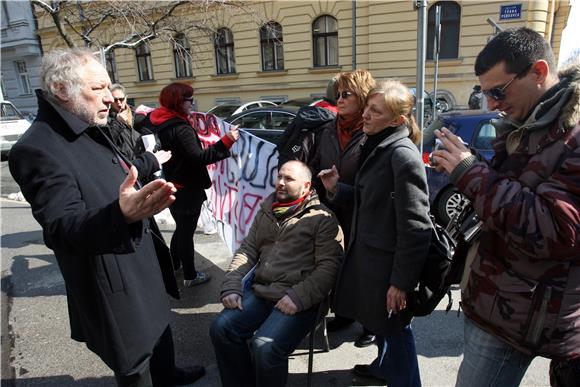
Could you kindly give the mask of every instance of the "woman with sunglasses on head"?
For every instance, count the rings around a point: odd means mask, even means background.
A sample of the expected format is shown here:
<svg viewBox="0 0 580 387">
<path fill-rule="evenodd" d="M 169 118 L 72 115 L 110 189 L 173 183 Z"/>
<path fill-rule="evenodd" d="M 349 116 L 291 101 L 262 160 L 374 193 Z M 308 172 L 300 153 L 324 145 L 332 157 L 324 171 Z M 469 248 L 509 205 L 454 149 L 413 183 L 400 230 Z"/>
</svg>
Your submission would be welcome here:
<svg viewBox="0 0 580 387">
<path fill-rule="evenodd" d="M 152 131 L 157 134 L 163 150 L 171 151 L 172 156 L 170 160 L 164 164 L 165 179 L 172 182 L 178 190 L 175 195 L 176 199 L 169 209 L 176 223 L 176 227 L 171 240 L 170 248 L 175 270 L 183 266 L 184 286 L 189 287 L 207 282 L 210 278 L 208 274 L 195 270 L 194 257 L 195 253 L 193 239 L 201 209 L 202 204 L 207 198 L 204 190 L 212 185 L 206 166 L 226 158 L 230 156 L 229 148 L 239 139 L 239 133 L 235 125 L 221 140 L 206 149 L 202 148 L 202 143 L 188 120 L 193 101 L 193 88 L 187 85 L 179 83 L 172 83 L 161 90 L 159 101 L 161 106 L 149 114 L 147 118 L 150 122 Z"/>
<path fill-rule="evenodd" d="M 407 295 L 416 287 L 429 247 L 432 227 L 429 215 L 428 193 L 425 170 L 417 145 L 421 139 L 421 133 L 412 115 L 414 99 L 410 91 L 398 81 L 389 81 L 381 83 L 369 93 L 363 115 L 363 130 L 366 135 L 360 158 L 360 168 L 352 185 L 342 183 L 336 167 L 320 172 L 320 176 L 332 201 L 354 203 L 352 230 L 350 243 L 339 279 L 333 304 L 336 313 L 357 320 L 377 335 L 378 357 L 369 365 L 356 365 L 353 371 L 357 378 L 371 379 L 396 387 L 416 387 L 421 385 L 414 338 L 410 324 L 412 314 L 407 308 Z"/>
<path fill-rule="evenodd" d="M 368 70 L 358 69 L 350 72 L 342 72 L 336 75 L 335 92 L 337 115 L 337 119 L 326 124 L 319 130 L 319 136 L 316 141 L 317 147 L 314 158 L 307 162 L 315 177 L 321 170 L 331 168 L 334 164 L 338 168 L 341 182 L 352 184 L 358 168 L 361 141 L 363 137 L 362 127 L 363 123 L 362 115 L 367 94 L 375 85 L 375 81 Z M 340 205 L 325 202 L 336 215 L 344 232 L 346 249 L 348 245 L 353 208 L 351 202 Z M 356 347 L 365 347 L 374 343 L 374 335 L 365 329 L 355 342 Z M 328 325 L 329 331 L 335 331 L 350 325 L 354 321 L 337 316 Z M 325 189 L 319 178 L 314 178 L 312 183 L 323 201 Z"/>
</svg>

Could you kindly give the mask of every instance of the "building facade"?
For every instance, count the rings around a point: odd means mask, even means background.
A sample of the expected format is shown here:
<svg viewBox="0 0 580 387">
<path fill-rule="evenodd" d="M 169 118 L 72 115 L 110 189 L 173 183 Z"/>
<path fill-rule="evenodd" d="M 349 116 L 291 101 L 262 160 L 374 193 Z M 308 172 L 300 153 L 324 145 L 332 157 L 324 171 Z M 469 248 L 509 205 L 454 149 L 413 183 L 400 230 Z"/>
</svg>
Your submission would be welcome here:
<svg viewBox="0 0 580 387">
<path fill-rule="evenodd" d="M 1 95 L 3 99 L 11 101 L 22 113 L 35 115 L 38 108 L 34 90 L 40 87 L 40 80 L 39 76 L 42 51 L 36 33 L 36 27 L 30 3 L 26 1 L 4 1 L 0 2 L 1 14 L 0 24 L 1 74 Z"/>
<path fill-rule="evenodd" d="M 411 87 L 415 85 L 417 61 L 417 12 L 412 1 L 335 1 L 316 0 L 310 1 L 251 1 L 251 14 L 233 10 L 217 12 L 208 19 L 214 32 L 208 35 L 198 33 L 176 34 L 172 43 L 156 39 L 133 50 L 117 49 L 106 58 L 112 78 L 125 86 L 133 103 L 154 106 L 161 88 L 174 81 L 187 83 L 194 87 L 197 110 L 204 111 L 219 103 L 231 101 L 245 102 L 260 99 L 279 101 L 302 97 L 323 95 L 328 81 L 337 72 L 360 68 L 368 69 L 377 79 L 396 78 Z M 504 1 L 433 1 L 428 4 L 427 58 L 426 67 L 426 91 L 432 91 L 435 67 L 433 58 L 435 7 L 441 6 L 441 33 L 438 72 L 438 96 L 455 108 L 466 108 L 469 95 L 477 81 L 473 69 L 475 57 L 495 31 L 490 19 L 502 28 L 527 26 L 544 35 L 558 56 L 562 31 L 566 25 L 570 9 L 570 0 Z M 45 51 L 63 44 L 49 18 L 39 18 L 39 34 Z M 195 20 L 207 15 L 182 13 L 181 17 Z"/>
</svg>

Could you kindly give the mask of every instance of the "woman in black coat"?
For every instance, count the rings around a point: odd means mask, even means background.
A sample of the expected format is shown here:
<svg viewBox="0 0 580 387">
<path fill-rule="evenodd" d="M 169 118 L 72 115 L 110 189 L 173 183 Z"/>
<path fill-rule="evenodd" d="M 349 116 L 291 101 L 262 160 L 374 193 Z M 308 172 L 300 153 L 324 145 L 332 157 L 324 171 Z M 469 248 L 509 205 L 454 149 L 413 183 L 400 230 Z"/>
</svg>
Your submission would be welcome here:
<svg viewBox="0 0 580 387">
<path fill-rule="evenodd" d="M 335 167 L 321 172 L 320 176 L 331 199 L 337 202 L 354 201 L 354 209 L 350 243 L 337 286 L 334 307 L 336 313 L 357 320 L 377 335 L 378 357 L 369 365 L 357 365 L 354 369 L 355 375 L 380 379 L 392 386 L 421 386 L 413 333 L 410 326 L 411 314 L 406 310 L 407 294 L 415 289 L 429 247 L 431 232 L 427 185 L 423 162 L 416 145 L 420 140 L 420 131 L 412 117 L 413 97 L 409 90 L 399 82 L 388 81 L 382 83 L 369 93 L 363 115 L 366 138 L 360 154 L 360 167 L 353 186 L 338 182 L 339 176 Z"/>
<path fill-rule="evenodd" d="M 170 210 L 176 224 L 176 228 L 172 237 L 170 248 L 175 270 L 183 266 L 184 286 L 189 287 L 206 282 L 210 278 L 208 274 L 196 270 L 194 262 L 195 253 L 193 239 L 202 204 L 207 198 L 204 190 L 212 186 L 206 166 L 226 158 L 230 156 L 229 148 L 236 142 L 239 137 L 237 127 L 233 127 L 222 139 L 215 144 L 205 149 L 188 119 L 193 100 L 193 88 L 187 85 L 179 83 L 173 83 L 162 89 L 159 100 L 161 107 L 150 113 L 148 119 L 152 125 L 151 130 L 158 135 L 163 150 L 171 151 L 172 158 L 162 166 L 166 180 L 173 182 L 178 191 L 175 195 L 176 199 Z"/>
</svg>

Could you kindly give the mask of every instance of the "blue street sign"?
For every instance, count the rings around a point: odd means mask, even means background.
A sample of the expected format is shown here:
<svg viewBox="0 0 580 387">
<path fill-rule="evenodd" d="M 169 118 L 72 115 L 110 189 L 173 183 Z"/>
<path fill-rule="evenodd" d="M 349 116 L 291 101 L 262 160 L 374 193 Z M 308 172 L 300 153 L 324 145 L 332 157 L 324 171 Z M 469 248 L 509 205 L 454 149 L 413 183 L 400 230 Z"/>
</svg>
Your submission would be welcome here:
<svg viewBox="0 0 580 387">
<path fill-rule="evenodd" d="M 500 13 L 499 20 L 520 19 L 521 17 L 521 10 L 522 4 L 520 3 L 521 4 L 516 4 L 510 5 L 500 6 Z"/>
</svg>

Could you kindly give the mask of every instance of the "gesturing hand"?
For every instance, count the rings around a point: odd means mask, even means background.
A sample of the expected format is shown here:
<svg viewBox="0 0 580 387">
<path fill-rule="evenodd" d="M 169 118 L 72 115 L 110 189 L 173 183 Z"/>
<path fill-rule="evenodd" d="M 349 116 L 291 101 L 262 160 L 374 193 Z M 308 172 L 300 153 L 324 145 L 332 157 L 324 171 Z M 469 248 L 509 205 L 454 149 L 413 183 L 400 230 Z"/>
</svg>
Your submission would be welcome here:
<svg viewBox="0 0 580 387">
<path fill-rule="evenodd" d="M 294 315 L 297 311 L 297 307 L 292 300 L 288 295 L 286 295 L 281 299 L 279 300 L 275 306 L 275 307 L 283 313 L 287 315 Z"/>
<path fill-rule="evenodd" d="M 137 179 L 137 170 L 133 165 L 127 176 L 120 186 L 119 191 L 119 205 L 127 223 L 128 224 L 148 218 L 160 212 L 174 202 L 176 189 L 173 184 L 161 179 L 154 180 L 137 191 L 134 186 Z"/>
<path fill-rule="evenodd" d="M 434 159 L 436 163 L 436 170 L 440 171 L 444 170 L 448 173 L 451 173 L 460 162 L 471 155 L 470 151 L 463 143 L 460 138 L 446 128 L 442 128 L 441 131 L 435 129 L 435 134 L 442 143 L 442 149 L 437 150 L 432 153 Z"/>
<path fill-rule="evenodd" d="M 172 156 L 172 155 L 171 151 L 160 150 L 158 151 L 153 153 L 157 160 L 159 164 L 160 165 L 161 165 L 168 161 Z"/>
<path fill-rule="evenodd" d="M 338 182 L 339 176 L 338 172 L 334 164 L 331 169 L 327 169 L 321 170 L 318 174 L 318 176 L 321 180 L 327 192 L 334 193 L 336 192 L 336 187 Z"/>
<path fill-rule="evenodd" d="M 221 301 L 225 308 L 232 309 L 239 308 L 237 309 L 243 310 L 242 303 L 242 297 L 238 294 L 233 293 L 226 296 L 221 299 Z"/>
</svg>

